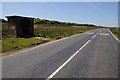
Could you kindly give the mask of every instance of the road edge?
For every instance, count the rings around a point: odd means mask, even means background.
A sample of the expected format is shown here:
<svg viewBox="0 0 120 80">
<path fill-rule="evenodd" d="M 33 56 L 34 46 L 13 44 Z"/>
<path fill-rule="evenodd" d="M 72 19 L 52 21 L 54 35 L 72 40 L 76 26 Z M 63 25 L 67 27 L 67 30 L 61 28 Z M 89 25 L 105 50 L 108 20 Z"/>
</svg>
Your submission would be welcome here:
<svg viewBox="0 0 120 80">
<path fill-rule="evenodd" d="M 120 43 L 119 39 L 109 30 L 111 29 L 108 29 L 109 31 L 116 40 Z"/>
<path fill-rule="evenodd" d="M 43 43 L 43 44 L 32 47 L 25 50 L 21 50 L 14 52 L 10 52 L 14 54 L 7 55 L 5 56 L 1 56 L 0 59 L 2 59 L 12 56 L 26 52 L 37 48 L 40 47 L 50 44 L 55 43 L 53 42 L 58 42 L 58 41 L 66 39 L 79 35 L 84 34 L 86 32 L 83 33 L 75 34 L 68 37 L 60 38 L 62 39 L 55 40 L 45 43 Z M 4 54 L 3 52 L 2 55 Z"/>
</svg>

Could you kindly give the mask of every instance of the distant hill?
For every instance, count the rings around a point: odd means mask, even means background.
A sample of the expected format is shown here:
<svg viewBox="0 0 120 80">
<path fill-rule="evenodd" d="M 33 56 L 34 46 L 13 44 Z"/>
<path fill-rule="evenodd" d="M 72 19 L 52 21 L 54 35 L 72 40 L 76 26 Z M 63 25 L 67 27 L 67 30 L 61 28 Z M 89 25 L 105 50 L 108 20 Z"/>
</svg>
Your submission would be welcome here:
<svg viewBox="0 0 120 80">
<path fill-rule="evenodd" d="M 44 24 L 53 25 L 58 24 L 56 25 L 61 25 L 74 26 L 84 26 L 97 27 L 101 27 L 103 26 L 99 26 L 91 24 L 82 24 L 69 22 L 62 22 L 53 20 L 49 20 L 45 19 L 35 18 L 34 20 L 34 24 Z"/>
</svg>

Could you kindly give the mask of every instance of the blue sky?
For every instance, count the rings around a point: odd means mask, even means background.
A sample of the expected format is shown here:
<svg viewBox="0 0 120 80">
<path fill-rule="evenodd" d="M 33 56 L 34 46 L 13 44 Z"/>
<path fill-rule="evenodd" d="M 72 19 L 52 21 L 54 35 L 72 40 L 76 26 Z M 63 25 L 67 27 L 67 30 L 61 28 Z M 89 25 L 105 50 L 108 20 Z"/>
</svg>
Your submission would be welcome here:
<svg viewBox="0 0 120 80">
<path fill-rule="evenodd" d="M 20 15 L 25 16 L 38 17 L 44 19 L 56 20 L 60 21 L 73 22 L 84 24 L 92 24 L 106 26 L 118 26 L 118 3 L 116 2 L 21 2 L 15 3 L 17 2 L 3 2 L 2 5 L 2 18 L 5 18 L 5 16 L 12 15 Z"/>
</svg>

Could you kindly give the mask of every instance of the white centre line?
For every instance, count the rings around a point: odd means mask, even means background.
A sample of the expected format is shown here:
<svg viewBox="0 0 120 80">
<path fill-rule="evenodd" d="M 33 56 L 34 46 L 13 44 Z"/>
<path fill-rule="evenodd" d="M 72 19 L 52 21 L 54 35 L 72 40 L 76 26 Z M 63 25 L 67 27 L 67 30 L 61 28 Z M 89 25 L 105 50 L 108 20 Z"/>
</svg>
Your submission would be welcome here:
<svg viewBox="0 0 120 80">
<path fill-rule="evenodd" d="M 95 38 L 97 36 L 95 35 L 91 38 Z"/>
<path fill-rule="evenodd" d="M 92 38 L 93 40 L 93 37 L 85 43 L 81 48 L 78 49 L 80 50 L 78 50 L 66 61 L 58 68 L 45 80 L 49 80 L 55 76 L 65 65 L 69 62 L 82 50 L 91 40 Z M 99 32 L 94 35 L 94 39 L 95 37 L 95 36 L 101 32 L 102 30 L 99 31 Z"/>
</svg>

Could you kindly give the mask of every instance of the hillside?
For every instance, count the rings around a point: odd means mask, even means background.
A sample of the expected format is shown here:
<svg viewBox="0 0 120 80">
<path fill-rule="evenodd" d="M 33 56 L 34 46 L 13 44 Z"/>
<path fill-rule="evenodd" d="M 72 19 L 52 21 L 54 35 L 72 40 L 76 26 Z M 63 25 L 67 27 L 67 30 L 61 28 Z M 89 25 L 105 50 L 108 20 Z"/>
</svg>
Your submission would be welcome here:
<svg viewBox="0 0 120 80">
<path fill-rule="evenodd" d="M 99 26 L 92 24 L 82 24 L 76 23 L 66 22 L 62 22 L 53 20 L 49 20 L 37 18 L 34 19 L 34 24 L 38 26 L 38 24 L 40 28 L 40 26 L 43 27 L 47 26 L 45 27 L 55 26 L 63 26 L 61 27 L 68 26 L 81 26 L 94 27 L 101 27 L 103 26 Z M 43 25 L 44 26 L 42 26 L 42 25 Z"/>
</svg>

